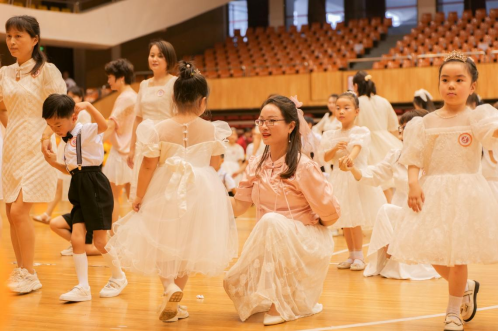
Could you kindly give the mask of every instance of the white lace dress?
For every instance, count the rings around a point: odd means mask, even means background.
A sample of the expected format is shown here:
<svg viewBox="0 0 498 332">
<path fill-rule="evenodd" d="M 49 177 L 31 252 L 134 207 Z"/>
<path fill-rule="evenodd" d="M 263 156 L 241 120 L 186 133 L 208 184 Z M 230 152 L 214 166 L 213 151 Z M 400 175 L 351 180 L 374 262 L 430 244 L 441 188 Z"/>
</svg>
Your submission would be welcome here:
<svg viewBox="0 0 498 332">
<path fill-rule="evenodd" d="M 210 276 L 221 274 L 238 251 L 238 241 L 236 225 L 231 205 L 225 188 L 219 179 L 217 172 L 210 165 L 211 157 L 224 153 L 226 137 L 231 136 L 231 130 L 227 123 L 219 121 L 211 123 L 198 118 L 189 124 L 182 125 L 171 119 L 162 121 L 156 125 L 150 120 L 142 121 L 137 130 L 137 139 L 147 158 L 159 158 L 158 164 L 142 202 L 140 212 L 131 212 L 116 222 L 113 227 L 115 234 L 108 243 L 106 249 L 115 251 L 123 268 L 146 275 L 158 275 L 164 278 L 174 278 L 198 273 Z"/>
<path fill-rule="evenodd" d="M 349 142 L 346 151 L 338 151 L 331 162 L 334 167 L 329 179 L 334 188 L 335 193 L 341 204 L 342 213 L 340 219 L 332 226 L 335 228 L 352 228 L 357 226 L 361 226 L 365 229 L 372 229 L 377 213 L 382 205 L 387 203 L 384 195 L 380 187 L 374 187 L 363 184 L 355 180 L 353 176 L 350 172 L 344 172 L 339 169 L 339 158 L 350 154 L 354 146 L 361 145 L 361 150 L 355 161 L 355 166 L 360 169 L 367 168 L 367 157 L 369 153 L 370 136 L 370 132 L 367 128 L 356 126 L 348 130 L 334 130 L 325 132 L 322 138 L 320 149 L 320 154 L 322 159 L 325 152 L 329 151 L 341 141 Z"/>
<path fill-rule="evenodd" d="M 361 183 L 372 186 L 377 186 L 390 180 L 394 179 L 395 187 L 396 191 L 391 204 L 384 204 L 380 209 L 376 218 L 370 241 L 368 253 L 368 264 L 364 271 L 364 276 L 371 276 L 380 275 L 387 278 L 399 279 L 424 280 L 440 277 L 431 265 L 425 264 L 410 265 L 387 259 L 385 247 L 391 243 L 395 228 L 397 224 L 402 205 L 406 204 L 408 195 L 408 180 L 407 167 L 398 162 L 402 150 L 391 150 L 381 163 L 375 165 L 371 165 L 362 171 L 362 176 Z"/>
<path fill-rule="evenodd" d="M 441 118 L 434 112 L 422 118 L 415 118 L 408 123 L 404 133 L 404 148 L 399 162 L 405 165 L 413 165 L 425 170 L 419 182 L 426 198 L 421 212 L 417 213 L 410 209 L 407 204 L 403 205 L 402 212 L 391 244 L 388 251 L 396 260 L 409 263 L 419 263 L 448 266 L 461 265 L 476 263 L 498 263 L 498 223 L 496 217 L 498 213 L 498 205 L 488 184 L 480 170 L 482 148 L 489 150 L 495 149 L 498 145 L 498 138 L 492 137 L 498 128 L 498 111 L 489 105 L 480 105 L 473 112 L 469 109 L 452 118 Z"/>
<path fill-rule="evenodd" d="M 488 182 L 489 186 L 490 186 L 498 203 L 498 163 L 495 162 L 498 161 L 498 149 L 494 149 L 493 151 L 483 150 L 482 167 L 482 173 L 485 178 Z M 493 161 L 491 158 L 490 152 L 494 153 L 493 154 Z"/>
</svg>

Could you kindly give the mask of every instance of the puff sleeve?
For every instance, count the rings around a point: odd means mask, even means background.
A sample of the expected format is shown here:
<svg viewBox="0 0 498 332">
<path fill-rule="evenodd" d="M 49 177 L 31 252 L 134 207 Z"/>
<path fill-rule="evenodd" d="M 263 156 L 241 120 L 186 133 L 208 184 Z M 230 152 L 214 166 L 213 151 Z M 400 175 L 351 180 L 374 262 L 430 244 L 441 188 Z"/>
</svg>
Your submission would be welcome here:
<svg viewBox="0 0 498 332">
<path fill-rule="evenodd" d="M 425 144 L 425 128 L 422 117 L 414 117 L 406 126 L 404 132 L 403 149 L 399 161 L 402 165 L 408 166 L 413 165 L 423 169 L 424 162 L 423 157 L 423 152 Z"/>
<path fill-rule="evenodd" d="M 232 131 L 230 127 L 227 122 L 221 121 L 216 121 L 212 122 L 213 126 L 214 126 L 215 132 L 215 140 L 217 144 L 216 144 L 214 150 L 213 148 L 212 156 L 217 156 L 225 153 L 226 149 L 227 139 L 232 133 Z"/>
<path fill-rule="evenodd" d="M 485 150 L 496 150 L 498 147 L 498 138 L 493 136 L 498 132 L 498 110 L 488 104 L 478 106 L 475 110 L 473 110 L 470 116 L 470 120 L 473 133 L 483 146 Z"/>
<path fill-rule="evenodd" d="M 143 151 L 143 156 L 150 158 L 155 158 L 160 156 L 160 147 L 159 136 L 152 120 L 144 120 L 137 128 L 136 134 L 137 136 L 137 146 L 141 146 L 139 151 Z"/>
</svg>

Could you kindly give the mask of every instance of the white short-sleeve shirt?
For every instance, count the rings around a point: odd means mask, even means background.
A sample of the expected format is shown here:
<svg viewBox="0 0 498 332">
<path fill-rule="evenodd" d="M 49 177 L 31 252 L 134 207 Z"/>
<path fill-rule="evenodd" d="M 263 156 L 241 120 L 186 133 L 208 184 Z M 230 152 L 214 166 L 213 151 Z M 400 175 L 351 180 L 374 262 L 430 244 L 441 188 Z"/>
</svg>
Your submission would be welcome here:
<svg viewBox="0 0 498 332">
<path fill-rule="evenodd" d="M 85 124 L 77 123 L 71 133 L 74 136 L 67 142 L 64 153 L 66 166 L 70 171 L 78 167 L 77 163 L 76 142 L 76 137 L 81 130 L 82 166 L 100 166 L 103 162 L 104 157 L 103 140 L 103 133 L 98 134 L 98 125 L 95 123 L 89 123 Z"/>
</svg>

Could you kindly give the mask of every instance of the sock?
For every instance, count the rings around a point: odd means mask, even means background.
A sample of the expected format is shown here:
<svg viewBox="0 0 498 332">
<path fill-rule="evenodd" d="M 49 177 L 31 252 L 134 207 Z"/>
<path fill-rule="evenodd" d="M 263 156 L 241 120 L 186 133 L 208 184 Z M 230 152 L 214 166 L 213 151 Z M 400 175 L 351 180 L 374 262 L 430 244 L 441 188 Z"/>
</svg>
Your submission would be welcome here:
<svg viewBox="0 0 498 332">
<path fill-rule="evenodd" d="M 164 278 L 160 277 L 160 279 L 162 283 L 164 290 L 165 293 L 167 289 L 167 288 L 170 284 L 174 283 L 174 279 L 172 278 Z"/>
<path fill-rule="evenodd" d="M 446 313 L 448 314 L 452 313 L 453 314 L 460 315 L 460 310 L 462 302 L 462 297 L 458 297 L 452 296 L 450 294 L 449 298 L 448 305 Z"/>
<path fill-rule="evenodd" d="M 354 251 L 349 251 L 349 256 L 347 260 L 345 261 L 352 264 L 354 260 Z"/>
<path fill-rule="evenodd" d="M 89 288 L 88 275 L 88 262 L 86 253 L 82 253 L 84 254 L 73 254 L 73 258 L 75 265 L 76 272 L 79 284 L 78 285 L 87 289 Z"/>
<path fill-rule="evenodd" d="M 353 255 L 354 259 L 358 259 L 363 261 L 364 259 L 363 251 L 361 250 L 357 251 L 353 251 Z"/>
<path fill-rule="evenodd" d="M 121 269 L 121 266 L 119 260 L 110 253 L 112 252 L 108 252 L 108 253 L 102 255 L 106 263 L 106 265 L 108 265 L 111 270 L 112 278 L 115 279 L 123 279 L 125 276 Z"/>
</svg>

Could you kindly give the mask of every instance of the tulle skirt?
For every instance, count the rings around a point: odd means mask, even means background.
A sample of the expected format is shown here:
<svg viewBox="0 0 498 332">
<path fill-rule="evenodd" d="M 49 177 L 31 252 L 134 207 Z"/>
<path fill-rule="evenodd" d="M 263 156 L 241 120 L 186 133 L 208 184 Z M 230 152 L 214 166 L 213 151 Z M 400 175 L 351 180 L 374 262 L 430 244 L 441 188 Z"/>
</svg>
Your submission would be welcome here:
<svg viewBox="0 0 498 332">
<path fill-rule="evenodd" d="M 426 280 L 440 277 L 431 265 L 423 264 L 410 265 L 387 259 L 385 247 L 391 243 L 394 233 L 394 229 L 402 211 L 401 207 L 389 204 L 386 204 L 381 207 L 377 216 L 371 237 L 368 254 L 369 261 L 364 273 L 365 277 L 380 275 L 387 278 L 397 279 Z"/>
<path fill-rule="evenodd" d="M 236 264 L 229 270 L 224 279 L 224 288 L 234 305 L 242 322 L 255 313 L 268 311 L 272 303 L 283 318 L 287 321 L 314 314 L 312 310 L 322 293 L 323 285 L 329 266 L 334 247 L 333 239 L 329 229 L 321 225 L 305 225 L 277 213 L 267 213 L 259 220 L 245 243 L 240 257 Z"/>
<path fill-rule="evenodd" d="M 498 205 L 498 180 L 488 180 L 488 185 L 489 183 L 490 188 L 493 193 L 497 203 Z"/>
<path fill-rule="evenodd" d="M 164 164 L 156 169 L 138 212 L 131 212 L 115 223 L 113 227 L 115 234 L 105 247 L 117 254 L 122 267 L 128 270 L 146 275 L 158 275 L 164 278 L 174 278 L 198 273 L 210 276 L 221 275 L 233 257 L 237 257 L 238 245 L 237 231 L 232 209 L 226 191 L 217 174 L 212 167 L 188 168 L 190 171 L 179 172 L 177 167 Z"/>
<path fill-rule="evenodd" d="M 371 229 L 373 225 L 378 212 L 381 206 L 387 203 L 385 196 L 380 187 L 374 187 L 362 184 L 354 179 L 353 175 L 349 172 L 340 171 L 337 167 L 333 170 L 329 180 L 333 186 L 335 195 L 338 199 L 341 206 L 341 216 L 337 222 L 331 227 L 336 228 L 351 228 L 360 226 L 364 229 Z"/>
<path fill-rule="evenodd" d="M 103 168 L 103 172 L 112 184 L 119 185 L 125 185 L 123 184 L 131 183 L 133 175 L 133 171 L 128 165 L 125 157 L 121 156 L 117 150 L 111 147 L 105 166 Z"/>
<path fill-rule="evenodd" d="M 426 176 L 421 179 L 421 184 L 425 197 L 425 202 L 420 213 L 413 212 L 405 203 L 391 244 L 388 251 L 396 260 L 408 263 L 417 263 L 448 266 L 482 263 L 488 264 L 498 262 L 498 205 L 490 187 L 484 178 L 480 173 L 473 174 L 447 174 Z"/>
</svg>

